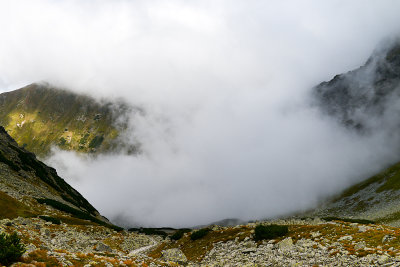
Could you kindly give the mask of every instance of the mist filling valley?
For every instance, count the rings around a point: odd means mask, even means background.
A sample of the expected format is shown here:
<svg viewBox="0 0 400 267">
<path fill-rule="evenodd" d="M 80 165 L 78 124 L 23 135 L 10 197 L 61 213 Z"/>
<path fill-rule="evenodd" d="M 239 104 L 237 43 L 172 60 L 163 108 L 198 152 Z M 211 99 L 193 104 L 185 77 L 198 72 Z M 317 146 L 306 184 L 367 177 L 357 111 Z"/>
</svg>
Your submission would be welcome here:
<svg viewBox="0 0 400 267">
<path fill-rule="evenodd" d="M 115 223 L 127 226 L 162 226 L 183 227 L 206 224 L 228 218 L 251 220 L 276 217 L 312 208 L 322 200 L 371 175 L 399 160 L 398 137 L 392 134 L 399 127 L 389 123 L 396 114 L 396 101 L 382 103 L 389 111 L 382 122 L 381 117 L 366 116 L 367 125 L 372 125 L 366 134 L 344 127 L 340 121 L 325 114 L 314 102 L 312 93 L 315 86 L 340 74 L 362 66 L 373 52 L 382 47 L 400 32 L 397 12 L 400 2 L 384 1 L 365 6 L 363 1 L 353 1 L 351 5 L 340 5 L 341 1 L 326 3 L 307 1 L 300 6 L 296 2 L 256 1 L 244 5 L 239 1 L 170 1 L 166 3 L 159 1 L 99 1 L 97 5 L 63 1 L 58 5 L 45 0 L 34 3 L 25 1 L 26 10 L 8 3 L 7 11 L 0 6 L 0 25 L 4 26 L 3 37 L 9 41 L 0 45 L 0 86 L 3 92 L 34 81 L 45 81 L 99 98 L 119 97 L 144 111 L 129 116 L 129 128 L 123 137 L 129 142 L 140 143 L 140 153 L 135 155 L 113 153 L 91 157 L 54 149 L 54 155 L 45 160 L 103 214 Z M 26 22 L 24 13 L 45 10 L 45 15 Z M 45 30 L 31 34 L 39 26 Z M 365 76 L 356 78 L 365 82 Z"/>
</svg>

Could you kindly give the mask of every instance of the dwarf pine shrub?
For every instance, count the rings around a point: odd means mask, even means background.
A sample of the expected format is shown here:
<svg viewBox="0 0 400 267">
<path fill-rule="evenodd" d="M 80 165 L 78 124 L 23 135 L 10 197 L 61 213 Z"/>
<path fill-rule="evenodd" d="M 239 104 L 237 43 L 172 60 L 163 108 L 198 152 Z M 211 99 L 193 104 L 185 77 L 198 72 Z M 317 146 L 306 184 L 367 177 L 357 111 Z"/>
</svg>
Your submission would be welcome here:
<svg viewBox="0 0 400 267">
<path fill-rule="evenodd" d="M 266 225 L 268 226 L 260 225 L 256 226 L 254 236 L 254 240 L 257 241 L 265 239 L 272 239 L 278 237 L 285 236 L 288 232 L 288 226 L 284 225 L 277 225 L 271 224 L 273 225 Z"/>
<path fill-rule="evenodd" d="M 14 234 L 8 235 L 5 233 L 0 233 L 0 263 L 7 266 L 12 263 L 16 261 L 22 256 L 25 251 L 24 245 L 20 243 L 20 239 L 17 234 L 16 232 L 12 233 Z"/>
<path fill-rule="evenodd" d="M 173 240 L 178 240 L 182 238 L 184 234 L 191 231 L 190 229 L 180 229 L 176 231 L 170 238 Z"/>
<path fill-rule="evenodd" d="M 205 228 L 192 232 L 191 236 L 191 240 L 193 240 L 193 241 L 201 238 L 205 236 L 211 231 L 212 231 L 212 230 L 208 228 Z"/>
<path fill-rule="evenodd" d="M 61 224 L 61 220 L 53 217 L 41 215 L 38 217 L 48 222 L 50 222 L 54 224 L 60 225 Z"/>
</svg>

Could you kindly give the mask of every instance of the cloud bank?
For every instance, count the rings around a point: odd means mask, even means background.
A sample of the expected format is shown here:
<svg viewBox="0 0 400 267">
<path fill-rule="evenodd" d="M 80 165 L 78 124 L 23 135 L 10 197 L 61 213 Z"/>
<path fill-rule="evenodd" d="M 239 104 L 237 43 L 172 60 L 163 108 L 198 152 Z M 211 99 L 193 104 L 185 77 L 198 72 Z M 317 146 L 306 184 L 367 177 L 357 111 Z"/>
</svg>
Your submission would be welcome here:
<svg viewBox="0 0 400 267">
<path fill-rule="evenodd" d="M 396 1 L 291 1 L 117 1 L 0 1 L 0 91 L 11 90 L 25 84 L 41 80 L 99 97 L 122 97 L 130 103 L 143 107 L 145 115 L 131 116 L 132 131 L 126 136 L 141 142 L 143 153 L 135 157 L 122 155 L 102 156 L 96 159 L 84 159 L 70 152 L 58 152 L 48 161 L 102 213 L 112 220 L 130 225 L 165 226 L 188 226 L 202 224 L 226 218 L 256 219 L 275 216 L 310 207 L 323 197 L 332 194 L 386 166 L 398 158 L 384 131 L 361 137 L 342 128 L 310 107 L 308 96 L 311 88 L 324 80 L 362 65 L 381 40 L 399 34 L 398 13 L 400 3 Z"/>
</svg>

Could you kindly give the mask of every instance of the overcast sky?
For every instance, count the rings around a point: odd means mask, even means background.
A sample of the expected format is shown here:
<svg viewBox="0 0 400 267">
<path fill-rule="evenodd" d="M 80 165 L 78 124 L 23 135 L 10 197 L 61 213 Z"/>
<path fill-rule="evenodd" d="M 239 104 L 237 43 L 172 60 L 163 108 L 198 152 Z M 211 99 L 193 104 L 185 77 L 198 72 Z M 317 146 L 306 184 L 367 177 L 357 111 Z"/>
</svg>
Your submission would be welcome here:
<svg viewBox="0 0 400 267">
<path fill-rule="evenodd" d="M 399 158 L 381 133 L 361 137 L 348 132 L 309 106 L 309 94 L 312 87 L 338 74 L 361 66 L 375 48 L 388 38 L 398 35 L 400 28 L 399 17 L 400 1 L 337 0 L 327 1 L 245 1 L 229 0 L 177 1 L 128 1 L 0 0 L 0 91 L 12 90 L 33 82 L 44 81 L 98 97 L 122 97 L 132 104 L 146 109 L 146 116 L 131 116 L 132 130 L 127 137 L 142 142 L 143 153 L 136 157 L 120 155 L 99 157 L 95 160 L 83 159 L 71 152 L 58 152 L 48 161 L 101 212 L 114 221 L 151 226 L 191 226 L 227 218 L 255 219 L 280 215 L 315 205 L 320 198 L 337 192 L 351 184 L 366 177 Z"/>
</svg>

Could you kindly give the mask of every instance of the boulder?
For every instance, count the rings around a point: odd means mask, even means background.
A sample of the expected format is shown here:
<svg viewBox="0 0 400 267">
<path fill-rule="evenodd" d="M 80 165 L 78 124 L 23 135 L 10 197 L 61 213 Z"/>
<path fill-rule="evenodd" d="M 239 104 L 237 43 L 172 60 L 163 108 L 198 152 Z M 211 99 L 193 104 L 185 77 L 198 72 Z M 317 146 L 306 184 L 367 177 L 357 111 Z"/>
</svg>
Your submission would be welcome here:
<svg viewBox="0 0 400 267">
<path fill-rule="evenodd" d="M 162 253 L 161 251 L 163 260 L 169 262 L 169 261 L 178 263 L 183 264 L 187 262 L 187 259 L 183 252 L 179 249 L 178 248 L 175 248 L 171 249 L 163 250 Z"/>
<path fill-rule="evenodd" d="M 358 232 L 365 232 L 371 229 L 371 227 L 363 225 L 359 225 L 358 228 Z"/>
<path fill-rule="evenodd" d="M 354 249 L 358 250 L 366 248 L 366 243 L 363 241 L 356 243 L 354 247 Z"/>
<path fill-rule="evenodd" d="M 105 252 L 112 253 L 112 249 L 107 245 L 101 242 L 97 243 L 96 247 L 96 251 L 103 252 Z"/>
<path fill-rule="evenodd" d="M 292 248 L 293 244 L 293 239 L 292 241 L 291 237 L 288 237 L 277 243 L 278 248 L 282 250 L 288 250 Z"/>
<path fill-rule="evenodd" d="M 378 264 L 382 265 L 388 262 L 389 261 L 389 257 L 387 255 L 383 255 L 379 257 L 378 260 Z"/>
</svg>

